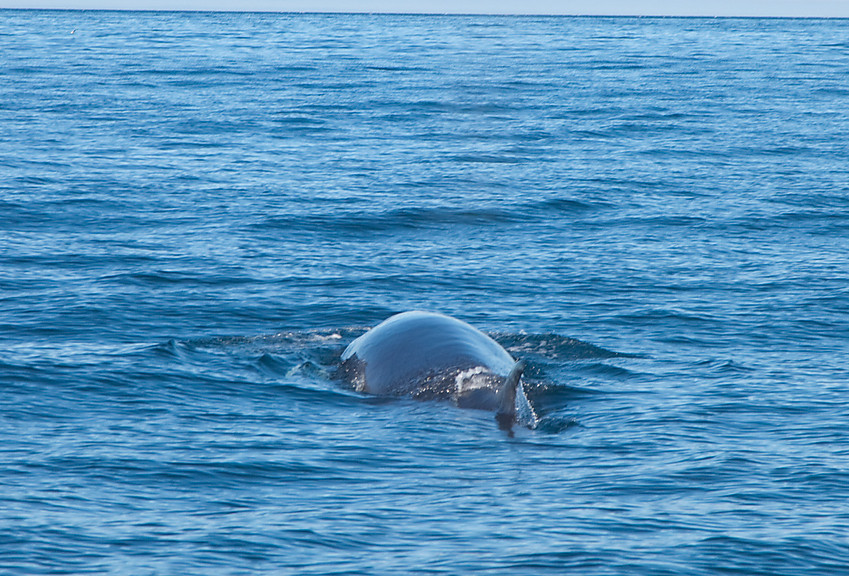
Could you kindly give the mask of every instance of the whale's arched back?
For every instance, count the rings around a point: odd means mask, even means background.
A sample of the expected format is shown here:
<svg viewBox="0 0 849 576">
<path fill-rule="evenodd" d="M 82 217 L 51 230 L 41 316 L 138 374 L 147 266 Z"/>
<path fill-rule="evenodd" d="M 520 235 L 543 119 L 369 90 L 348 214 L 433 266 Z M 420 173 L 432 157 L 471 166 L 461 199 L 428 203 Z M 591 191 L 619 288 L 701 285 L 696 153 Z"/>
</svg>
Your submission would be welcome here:
<svg viewBox="0 0 849 576">
<path fill-rule="evenodd" d="M 480 367 L 486 369 L 486 374 L 477 373 L 479 379 L 486 376 L 503 380 L 514 367 L 515 362 L 508 352 L 491 338 L 465 322 L 442 314 L 419 311 L 411 311 L 392 316 L 352 342 L 342 354 L 346 376 L 360 391 L 381 395 L 446 396 L 454 392 L 455 380 L 460 373 Z"/>
</svg>

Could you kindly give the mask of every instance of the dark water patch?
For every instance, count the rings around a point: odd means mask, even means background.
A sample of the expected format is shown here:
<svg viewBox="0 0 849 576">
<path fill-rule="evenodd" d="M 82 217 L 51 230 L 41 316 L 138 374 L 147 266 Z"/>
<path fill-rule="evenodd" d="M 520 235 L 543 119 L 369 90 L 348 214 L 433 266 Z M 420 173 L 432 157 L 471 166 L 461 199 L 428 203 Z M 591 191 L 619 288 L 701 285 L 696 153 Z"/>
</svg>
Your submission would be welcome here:
<svg viewBox="0 0 849 576">
<path fill-rule="evenodd" d="M 700 314 L 694 311 L 676 309 L 660 308 L 635 310 L 634 312 L 617 318 L 616 320 L 621 322 L 649 323 L 654 322 L 672 325 L 676 325 L 680 327 L 695 327 L 702 326 L 707 327 L 723 325 L 724 319 L 710 314 Z"/>
<path fill-rule="evenodd" d="M 801 541 L 801 538 L 789 535 L 781 537 L 766 537 L 746 536 L 742 535 L 716 535 L 705 538 L 692 548 L 693 564 L 705 570 L 726 573 L 770 574 L 777 569 L 788 569 L 801 574 L 817 574 L 837 569 L 849 556 L 846 550 L 834 546 L 827 542 L 818 544 Z"/>
<path fill-rule="evenodd" d="M 228 138 L 235 134 L 255 132 L 259 126 L 258 122 L 253 122 L 241 120 L 235 121 L 224 119 L 210 120 L 212 119 L 193 119 L 188 121 L 178 123 L 173 127 L 176 133 L 187 135 L 207 135 L 219 137 L 223 134 Z"/>
<path fill-rule="evenodd" d="M 551 212 L 560 213 L 579 214 L 596 211 L 607 208 L 612 208 L 609 204 L 600 201 L 592 202 L 570 198 L 554 198 L 543 201 L 539 204 L 539 208 L 549 215 Z"/>
<path fill-rule="evenodd" d="M 385 64 L 387 65 L 366 65 L 365 69 L 369 70 L 391 72 L 428 72 L 427 68 L 419 66 L 411 66 L 391 65 Z"/>
<path fill-rule="evenodd" d="M 695 364 L 696 369 L 719 375 L 748 374 L 756 372 L 756 369 L 741 364 L 731 359 L 711 359 L 707 360 L 703 360 Z"/>
<path fill-rule="evenodd" d="M 849 88 L 833 87 L 818 87 L 813 90 L 825 96 L 834 97 L 844 98 L 849 96 Z"/>
<path fill-rule="evenodd" d="M 682 215 L 665 215 L 661 216 L 647 216 L 634 218 L 630 218 L 604 223 L 608 225 L 622 226 L 628 228 L 639 226 L 644 226 L 655 229 L 661 230 L 665 228 L 695 228 L 703 225 L 708 222 L 707 218 L 698 216 Z"/>
<path fill-rule="evenodd" d="M 549 397 L 558 401 L 559 399 L 570 400 L 591 397 L 601 394 L 606 394 L 607 392 L 596 389 L 572 385 L 566 385 L 537 380 L 532 380 L 525 383 L 526 392 L 535 399 L 542 400 Z"/>
<path fill-rule="evenodd" d="M 168 341 L 152 346 L 150 349 L 155 355 L 166 358 L 174 358 L 178 359 L 183 355 L 183 351 L 187 349 L 186 345 L 174 339 L 169 339 Z"/>
<path fill-rule="evenodd" d="M 805 211 L 792 211 L 768 215 L 769 216 L 755 214 L 734 219 L 725 224 L 730 231 L 737 229 L 756 232 L 787 231 L 799 231 L 816 235 L 842 233 L 849 227 L 849 218 L 839 213 L 830 212 L 826 210 L 807 210 Z"/>
<path fill-rule="evenodd" d="M 571 429 L 581 427 L 581 423 L 572 416 L 553 413 L 549 413 L 539 418 L 538 422 L 534 430 L 544 433 L 557 435 L 565 433 Z"/>
<path fill-rule="evenodd" d="M 328 120 L 319 116 L 286 113 L 275 116 L 273 121 L 280 126 L 289 129 L 295 130 L 299 133 L 312 133 L 329 132 L 333 130 L 329 124 Z"/>
<path fill-rule="evenodd" d="M 171 151 L 197 149 L 208 150 L 212 151 L 218 149 L 223 149 L 229 147 L 230 143 L 223 139 L 213 141 L 193 139 L 174 139 L 170 138 L 161 140 L 160 146 L 162 150 Z"/>
<path fill-rule="evenodd" d="M 622 367 L 600 362 L 594 362 L 592 363 L 583 363 L 574 367 L 574 370 L 577 375 L 600 376 L 608 380 L 628 380 L 633 379 L 637 376 L 635 372 Z"/>
<path fill-rule="evenodd" d="M 316 384 L 307 379 L 303 380 L 303 384 L 296 385 L 282 384 L 269 384 L 268 388 L 263 391 L 266 397 L 277 402 L 298 401 L 306 403 L 320 403 L 327 406 L 335 406 L 342 410 L 355 411 L 358 403 L 391 403 L 392 398 L 364 397 L 338 382 L 330 380 L 330 376 L 323 371 L 320 376 L 312 375 L 321 384 Z"/>
<path fill-rule="evenodd" d="M 801 193 L 791 192 L 770 198 L 766 199 L 767 202 L 800 207 L 812 212 L 816 209 L 827 210 L 844 210 L 849 209 L 849 188 L 843 188 L 843 189 L 823 191 L 816 193 Z"/>
<path fill-rule="evenodd" d="M 623 357 L 634 357 L 627 354 L 611 351 L 576 339 L 554 334 L 501 334 L 497 333 L 492 336 L 512 354 L 517 357 L 532 356 L 560 362 Z"/>
<path fill-rule="evenodd" d="M 504 154 L 497 155 L 491 154 L 478 154 L 474 155 L 468 154 L 452 156 L 449 159 L 454 162 L 465 163 L 503 164 L 512 164 L 521 162 L 522 158 L 517 156 Z"/>
<path fill-rule="evenodd" d="M 240 272 L 235 271 L 227 272 L 223 271 L 207 272 L 190 272 L 183 270 L 159 270 L 157 271 L 112 274 L 100 277 L 98 281 L 120 284 L 134 284 L 142 286 L 160 287 L 183 286 L 225 286 L 229 287 L 252 282 L 250 277 L 239 277 Z"/>
<path fill-rule="evenodd" d="M 249 226 L 253 229 L 322 231 L 347 232 L 354 233 L 377 232 L 385 233 L 406 230 L 451 229 L 458 232 L 467 227 L 489 227 L 507 224 L 517 224 L 549 221 L 554 214 L 573 214 L 577 215 L 595 211 L 605 207 L 605 203 L 574 200 L 565 197 L 538 202 L 510 205 L 470 207 L 436 207 L 414 206 L 379 213 L 338 211 L 333 214 L 315 214 L 309 215 L 295 214 L 269 217 L 258 223 Z M 682 226 L 699 220 L 695 219 L 684 222 L 683 218 L 668 221 L 673 225 L 680 221 Z M 330 203 L 345 203 L 338 200 L 329 200 Z"/>
<path fill-rule="evenodd" d="M 476 115 L 480 114 L 487 115 L 505 114 L 511 111 L 515 111 L 517 107 L 508 101 L 501 103 L 481 101 L 461 102 L 460 101 L 454 102 L 446 100 L 433 100 L 431 101 L 418 101 L 405 104 L 405 108 L 411 111 L 452 115 L 467 114 Z"/>
<path fill-rule="evenodd" d="M 251 226 L 258 229 L 284 230 L 297 229 L 309 231 L 324 231 L 331 229 L 337 232 L 355 233 L 386 232 L 408 229 L 429 229 L 462 226 L 495 226 L 500 224 L 518 222 L 522 220 L 521 215 L 505 208 L 483 208 L 479 209 L 459 208 L 404 208 L 383 213 L 369 214 L 355 213 L 326 215 L 289 216 L 268 218 L 260 224 Z"/>
<path fill-rule="evenodd" d="M 14 184 L 18 186 L 24 186 L 28 185 L 43 186 L 54 185 L 58 182 L 55 179 L 43 176 L 31 176 L 19 176 L 13 179 Z"/>
<path fill-rule="evenodd" d="M 289 363 L 275 355 L 265 352 L 256 362 L 257 366 L 266 373 L 278 377 L 285 376 L 289 370 L 294 367 Z"/>
<path fill-rule="evenodd" d="M 286 65 L 280 65 L 273 68 L 270 72 L 286 74 L 290 72 L 299 73 L 308 73 L 317 72 L 319 69 L 319 67 L 314 65 L 304 65 L 288 64 Z"/>
</svg>

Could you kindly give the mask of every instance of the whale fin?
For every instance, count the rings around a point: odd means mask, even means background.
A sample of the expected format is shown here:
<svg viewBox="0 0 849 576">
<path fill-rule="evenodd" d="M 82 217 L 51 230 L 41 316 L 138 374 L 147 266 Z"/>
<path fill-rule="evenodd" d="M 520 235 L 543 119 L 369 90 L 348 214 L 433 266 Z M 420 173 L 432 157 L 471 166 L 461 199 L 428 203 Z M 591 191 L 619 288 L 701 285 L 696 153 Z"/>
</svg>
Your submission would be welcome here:
<svg viewBox="0 0 849 576">
<path fill-rule="evenodd" d="M 526 366 L 525 362 L 520 360 L 515 364 L 499 389 L 497 394 L 498 410 L 495 417 L 500 429 L 506 430 L 512 433 L 512 425 L 516 419 L 516 393 L 519 381 Z"/>
</svg>

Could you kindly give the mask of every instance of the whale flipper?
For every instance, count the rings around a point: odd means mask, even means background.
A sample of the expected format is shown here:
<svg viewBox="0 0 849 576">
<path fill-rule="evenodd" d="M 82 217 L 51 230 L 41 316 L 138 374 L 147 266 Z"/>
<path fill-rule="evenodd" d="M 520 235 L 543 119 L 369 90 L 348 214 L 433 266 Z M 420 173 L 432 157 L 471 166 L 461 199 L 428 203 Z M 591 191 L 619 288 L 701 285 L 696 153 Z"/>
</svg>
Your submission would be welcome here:
<svg viewBox="0 0 849 576">
<path fill-rule="evenodd" d="M 506 430 L 511 431 L 512 425 L 516 420 L 516 394 L 518 385 L 523 372 L 526 366 L 525 362 L 520 360 L 515 364 L 499 389 L 497 394 L 498 410 L 495 417 L 500 428 Z"/>
</svg>

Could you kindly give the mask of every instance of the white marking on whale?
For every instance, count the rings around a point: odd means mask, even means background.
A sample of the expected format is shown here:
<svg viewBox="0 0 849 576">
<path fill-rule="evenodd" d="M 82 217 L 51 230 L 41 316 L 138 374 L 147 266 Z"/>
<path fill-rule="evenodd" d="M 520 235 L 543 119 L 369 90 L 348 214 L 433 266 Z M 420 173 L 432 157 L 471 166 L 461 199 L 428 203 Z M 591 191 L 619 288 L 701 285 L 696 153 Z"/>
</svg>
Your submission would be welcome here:
<svg viewBox="0 0 849 576">
<path fill-rule="evenodd" d="M 491 338 L 465 322 L 442 314 L 419 311 L 411 311 L 392 316 L 356 339 L 346 348 L 341 357 L 343 375 L 358 391 L 375 395 L 408 396 L 424 399 L 452 399 L 459 407 L 494 410 L 500 427 L 510 430 L 517 417 L 517 401 L 521 407 L 530 408 L 521 383 L 524 362 L 516 362 L 506 350 Z M 531 427 L 536 422 L 533 415 L 527 423 Z"/>
</svg>

